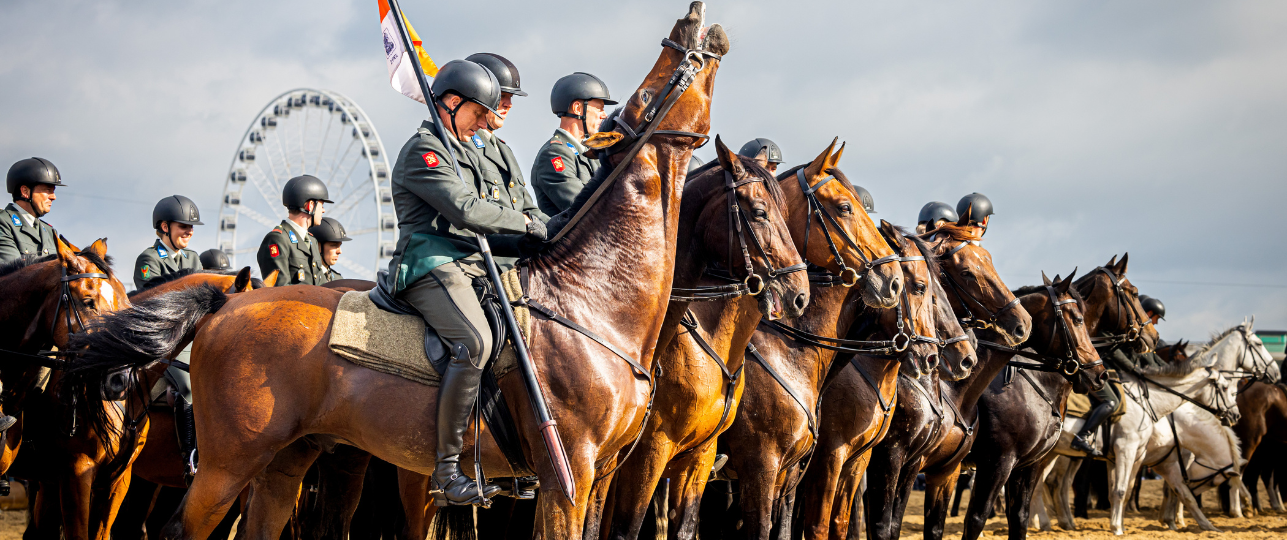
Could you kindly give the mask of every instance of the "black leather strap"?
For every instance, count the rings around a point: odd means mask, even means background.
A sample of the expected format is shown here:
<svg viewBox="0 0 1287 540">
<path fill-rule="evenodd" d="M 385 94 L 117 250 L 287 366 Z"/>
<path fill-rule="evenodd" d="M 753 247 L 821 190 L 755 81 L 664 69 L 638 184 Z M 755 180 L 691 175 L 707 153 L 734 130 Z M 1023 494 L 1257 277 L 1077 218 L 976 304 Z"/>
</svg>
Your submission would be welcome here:
<svg viewBox="0 0 1287 540">
<path fill-rule="evenodd" d="M 582 326 L 560 315 L 525 295 L 520 300 L 510 302 L 516 306 L 524 306 L 546 318 L 560 324 L 581 334 L 599 344 L 628 363 L 635 375 L 652 383 L 652 377 L 643 367 L 640 363 L 616 346 L 610 343 L 597 334 Z"/>
</svg>

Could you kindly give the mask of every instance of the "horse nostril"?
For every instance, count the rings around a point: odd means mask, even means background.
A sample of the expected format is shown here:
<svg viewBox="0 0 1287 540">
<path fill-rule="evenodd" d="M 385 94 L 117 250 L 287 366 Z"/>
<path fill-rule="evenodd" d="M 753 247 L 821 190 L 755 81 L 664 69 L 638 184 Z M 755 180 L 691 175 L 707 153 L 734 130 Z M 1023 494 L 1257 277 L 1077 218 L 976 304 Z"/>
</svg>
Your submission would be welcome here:
<svg viewBox="0 0 1287 540">
<path fill-rule="evenodd" d="M 806 293 L 802 292 L 796 296 L 794 301 L 794 305 L 797 310 L 804 310 L 808 303 L 808 297 Z"/>
<path fill-rule="evenodd" d="M 971 355 L 962 360 L 961 365 L 962 370 L 968 370 L 973 368 L 976 364 L 977 360 L 975 356 Z"/>
<path fill-rule="evenodd" d="M 891 296 L 896 296 L 902 292 L 903 282 L 901 276 L 896 277 L 890 281 L 889 289 Z"/>
<path fill-rule="evenodd" d="M 927 358 L 927 364 L 929 369 L 933 369 L 937 367 L 939 363 L 939 355 L 935 354 L 930 354 Z"/>
<path fill-rule="evenodd" d="M 1024 325 L 1020 324 L 1015 326 L 1014 333 L 1014 337 L 1021 337 L 1026 335 Z"/>
<path fill-rule="evenodd" d="M 1099 382 L 1100 381 L 1107 382 L 1109 377 L 1107 371 L 1103 371 L 1098 377 Z"/>
</svg>

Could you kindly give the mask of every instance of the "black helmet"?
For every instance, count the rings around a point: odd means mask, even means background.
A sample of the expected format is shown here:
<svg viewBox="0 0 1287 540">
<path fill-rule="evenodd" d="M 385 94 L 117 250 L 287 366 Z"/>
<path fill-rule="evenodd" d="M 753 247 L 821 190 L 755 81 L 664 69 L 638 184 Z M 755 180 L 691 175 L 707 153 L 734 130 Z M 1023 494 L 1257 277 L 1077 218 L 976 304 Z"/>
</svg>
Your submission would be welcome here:
<svg viewBox="0 0 1287 540">
<path fill-rule="evenodd" d="M 458 94 L 466 101 L 472 101 L 495 113 L 501 98 L 501 86 L 495 74 L 481 64 L 470 61 L 452 60 L 440 68 L 433 81 L 432 92 L 438 99 L 442 99 L 449 92 Z"/>
<path fill-rule="evenodd" d="M 526 92 L 521 90 L 519 73 L 516 67 L 507 59 L 494 53 L 475 53 L 465 59 L 482 65 L 488 69 L 496 78 L 503 93 L 508 93 L 518 96 L 528 96 Z"/>
<path fill-rule="evenodd" d="M 574 101 L 587 101 L 595 99 L 602 99 L 606 105 L 614 105 L 618 102 L 611 99 L 608 88 L 604 82 L 592 74 L 581 72 L 577 72 L 560 78 L 554 85 L 551 92 L 551 107 L 554 114 L 561 117 L 566 116 L 575 118 L 579 116 L 568 113 L 568 109 Z"/>
<path fill-rule="evenodd" d="M 213 248 L 200 253 L 199 259 L 204 270 L 227 270 L 231 268 L 231 263 L 229 258 L 226 253 L 219 249 Z"/>
<path fill-rule="evenodd" d="M 857 191 L 865 211 L 869 214 L 877 213 L 874 204 L 874 198 L 869 191 L 862 187 L 855 184 L 853 186 L 856 191 Z"/>
<path fill-rule="evenodd" d="M 326 217 L 322 219 L 318 225 L 313 226 L 308 229 L 309 233 L 323 243 L 330 242 L 341 242 L 350 241 L 353 239 L 346 236 L 346 231 L 340 222 L 333 218 Z"/>
<path fill-rule="evenodd" d="M 1158 316 L 1160 319 L 1165 320 L 1166 309 L 1163 303 L 1158 299 L 1145 295 L 1140 295 L 1139 298 L 1141 305 L 1146 312 L 1150 312 Z"/>
<path fill-rule="evenodd" d="M 918 217 L 918 224 L 926 224 L 928 228 L 934 228 L 938 221 L 945 220 L 951 223 L 956 223 L 960 220 L 957 212 L 947 203 L 936 201 L 931 201 L 923 206 Z"/>
<path fill-rule="evenodd" d="M 756 138 L 744 144 L 738 152 L 739 155 L 750 158 L 756 158 L 762 151 L 766 153 L 767 163 L 783 163 L 782 153 L 778 145 L 769 139 L 765 138 Z"/>
<path fill-rule="evenodd" d="M 699 158 L 695 156 L 691 156 L 687 168 L 687 172 L 691 173 L 705 164 L 705 162 Z"/>
<path fill-rule="evenodd" d="M 282 197 L 283 205 L 289 208 L 303 209 L 309 200 L 317 200 L 327 203 L 334 203 L 328 199 L 329 195 L 327 187 L 320 179 L 310 175 L 302 175 L 290 179 L 284 186 Z"/>
<path fill-rule="evenodd" d="M 965 218 L 970 222 L 982 223 L 987 217 L 994 214 L 992 203 L 988 197 L 976 192 L 963 197 L 957 204 L 956 211 L 960 218 Z"/>
<path fill-rule="evenodd" d="M 156 230 L 161 230 L 161 222 L 177 222 L 189 225 L 204 225 L 201 221 L 198 208 L 193 201 L 183 195 L 172 195 L 161 200 L 155 205 L 152 215 L 152 222 Z"/>
<path fill-rule="evenodd" d="M 21 160 L 13 164 L 7 173 L 7 189 L 10 194 L 19 194 L 19 186 L 42 184 L 58 186 L 63 186 L 58 169 L 49 161 L 42 158 L 34 157 Z"/>
</svg>

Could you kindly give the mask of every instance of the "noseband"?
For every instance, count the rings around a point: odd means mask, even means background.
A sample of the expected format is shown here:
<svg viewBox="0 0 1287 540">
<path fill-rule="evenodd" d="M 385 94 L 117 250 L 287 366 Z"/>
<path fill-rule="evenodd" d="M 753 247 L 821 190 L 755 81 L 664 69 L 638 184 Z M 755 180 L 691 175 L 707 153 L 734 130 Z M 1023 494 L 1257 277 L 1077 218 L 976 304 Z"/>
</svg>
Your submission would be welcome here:
<svg viewBox="0 0 1287 540">
<path fill-rule="evenodd" d="M 813 218 L 816 214 L 831 252 L 841 270 L 838 281 L 847 288 L 855 285 L 875 267 L 882 264 L 901 262 L 897 255 L 886 256 L 870 261 L 857 244 L 844 230 L 839 223 L 817 199 L 816 192 L 829 182 L 837 178 L 833 175 L 829 175 L 810 187 L 802 168 L 796 170 L 796 177 L 808 204 L 809 209 L 806 215 L 804 253 L 808 254 L 808 247 Z M 861 261 L 861 270 L 856 270 L 847 266 L 833 238 L 829 225 L 836 230 L 847 245 L 855 251 Z"/>
<path fill-rule="evenodd" d="M 1020 305 L 1020 299 L 1016 297 L 995 312 L 988 308 L 979 298 L 963 287 L 946 271 L 939 273 L 943 279 L 953 290 L 961 300 L 961 304 L 966 316 L 960 318 L 960 324 L 965 327 L 979 329 L 990 329 L 995 327 L 1000 316 Z M 977 318 L 967 304 L 966 299 L 971 301 L 987 314 L 987 319 L 981 319 Z M 965 241 L 948 251 L 944 257 L 949 258 L 973 242 Z"/>
<path fill-rule="evenodd" d="M 1034 363 L 1017 360 L 1008 361 L 1009 365 L 1019 368 L 1037 371 L 1058 372 L 1067 377 L 1071 377 L 1080 371 L 1103 365 L 1103 358 L 1088 363 L 1083 362 L 1076 350 L 1061 307 L 1063 305 L 1076 303 L 1075 299 L 1060 300 L 1052 285 L 1045 285 L 1047 293 L 1051 301 L 1055 317 L 1056 331 L 1052 332 L 1046 350 L 1052 351 L 1056 332 L 1062 336 L 1065 352 L 1060 356 L 1053 356 L 1019 349 L 980 339 L 979 344 L 985 347 L 1038 361 Z"/>
<path fill-rule="evenodd" d="M 1142 338 L 1142 331 L 1149 323 L 1142 323 L 1133 309 L 1124 289 L 1122 286 L 1125 281 L 1125 276 L 1119 277 L 1112 271 L 1104 267 L 1099 267 L 1095 269 L 1108 275 L 1113 286 L 1114 294 L 1114 300 L 1118 308 L 1118 326 L 1126 328 L 1125 333 L 1121 334 L 1115 334 L 1100 332 L 1100 336 L 1090 338 L 1096 349 L 1137 342 Z M 1127 325 L 1120 325 L 1122 318 L 1126 319 Z"/>
</svg>

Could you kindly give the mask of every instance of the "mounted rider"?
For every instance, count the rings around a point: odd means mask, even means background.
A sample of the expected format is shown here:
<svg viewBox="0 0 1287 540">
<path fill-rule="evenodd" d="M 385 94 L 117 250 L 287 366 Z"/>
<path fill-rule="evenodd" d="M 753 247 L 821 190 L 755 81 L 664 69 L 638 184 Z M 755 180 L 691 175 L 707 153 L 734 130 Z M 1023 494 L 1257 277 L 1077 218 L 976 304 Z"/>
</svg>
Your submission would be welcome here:
<svg viewBox="0 0 1287 540">
<path fill-rule="evenodd" d="M 331 202 L 325 182 L 311 175 L 302 175 L 290 179 L 283 188 L 282 201 L 288 212 L 288 217 L 266 235 L 257 253 L 257 261 L 264 279 L 274 270 L 280 271 L 274 286 L 302 284 L 319 285 L 328 282 L 320 244 L 308 232 L 308 228 L 319 224 L 325 211 L 323 205 Z"/>
<path fill-rule="evenodd" d="M 134 282 L 137 290 L 145 288 L 148 281 L 188 270 L 198 270 L 202 268 L 198 254 L 193 250 L 187 248 L 192 238 L 195 225 L 204 225 L 200 220 L 199 210 L 193 201 L 183 195 L 172 195 L 161 200 L 155 205 L 152 215 L 152 222 L 157 239 L 152 246 L 145 249 L 136 259 L 134 270 Z"/>
<path fill-rule="evenodd" d="M 430 479 L 436 505 L 476 503 L 500 489 L 492 484 L 480 486 L 461 471 L 459 462 L 464 433 L 478 394 L 484 362 L 491 356 L 491 329 L 472 285 L 475 279 L 486 277 L 487 271 L 474 234 L 523 234 L 531 240 L 542 241 L 547 236 L 543 222 L 493 198 L 480 195 L 489 185 L 484 177 L 488 159 L 472 142 L 472 136 L 488 125 L 489 113 L 496 113 L 503 93 L 496 75 L 478 63 L 458 60 L 446 63 L 434 78 L 432 92 L 437 98 L 437 112 L 453 148 L 448 149 L 436 135 L 437 126 L 426 120 L 399 152 L 390 182 L 399 226 L 399 241 L 381 288 L 416 309 L 441 338 L 450 343 L 451 358 L 443 374 L 438 396 L 436 468 Z M 453 155 L 460 171 L 453 170 Z"/>
<path fill-rule="evenodd" d="M 13 164 L 7 174 L 7 188 L 12 197 L 12 202 L 6 206 L 0 219 L 0 264 L 10 262 L 25 256 L 37 257 L 56 253 L 56 231 L 40 218 L 49 213 L 56 198 L 55 188 L 63 185 L 58 169 L 49 161 L 42 158 L 34 157 L 21 160 Z"/>
<path fill-rule="evenodd" d="M 495 132 L 502 128 L 512 105 L 512 97 L 526 97 L 527 93 L 521 89 L 519 71 L 508 59 L 493 53 L 477 53 L 467 57 L 466 60 L 481 64 L 495 75 L 501 88 L 500 104 L 495 111 L 487 113 L 487 127 L 479 130 L 470 138 L 473 145 L 486 158 L 481 162 L 484 184 L 480 186 L 480 196 L 503 207 L 519 211 L 544 223 L 549 221 L 549 216 L 542 212 L 526 187 L 524 176 L 512 150 Z M 497 255 L 493 258 L 502 272 L 512 267 L 517 262 L 517 257 L 509 257 Z M 504 245 L 509 237 L 497 237 L 497 243 L 493 246 L 497 252 L 518 252 L 517 246 Z"/>
<path fill-rule="evenodd" d="M 868 215 L 877 213 L 875 207 L 874 198 L 870 192 L 863 187 L 856 184 L 851 184 L 855 190 L 857 192 L 863 208 Z"/>
<path fill-rule="evenodd" d="M 956 207 L 956 212 L 960 218 L 967 220 L 967 225 L 975 228 L 980 238 L 986 233 L 991 217 L 994 213 L 993 206 L 989 198 L 982 194 L 975 192 L 961 198 Z"/>
<path fill-rule="evenodd" d="M 308 229 L 309 234 L 321 245 L 322 260 L 325 267 L 322 272 L 323 283 L 343 279 L 343 277 L 334 267 L 337 263 L 342 252 L 342 243 L 353 239 L 347 237 L 345 229 L 339 221 L 333 218 L 322 218 L 320 223 Z"/>
<path fill-rule="evenodd" d="M 602 80 L 590 73 L 576 72 L 558 80 L 551 90 L 551 107 L 554 114 L 560 118 L 560 125 L 548 143 L 543 146 L 536 156 L 531 174 L 539 209 L 547 215 L 553 216 L 568 208 L 585 185 L 590 181 L 600 165 L 598 160 L 585 155 L 588 149 L 581 143 L 585 138 L 597 133 L 607 114 L 604 107 L 618 103 L 610 97 L 608 88 Z"/>
<path fill-rule="evenodd" d="M 781 150 L 776 143 L 767 138 L 756 138 L 744 144 L 738 151 L 738 155 L 758 160 L 770 172 L 775 174 L 780 164 L 784 162 Z"/>
<path fill-rule="evenodd" d="M 226 271 L 231 269 L 231 262 L 226 253 L 219 249 L 215 248 L 211 248 L 201 253 L 199 257 L 202 268 L 206 270 Z"/>
<path fill-rule="evenodd" d="M 931 201 L 923 206 L 918 215 L 918 222 L 916 230 L 919 235 L 936 229 L 944 223 L 956 224 L 959 220 L 959 216 L 952 206 L 946 203 L 938 201 Z"/>
</svg>

